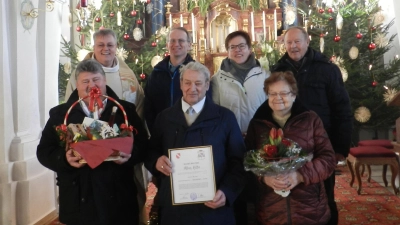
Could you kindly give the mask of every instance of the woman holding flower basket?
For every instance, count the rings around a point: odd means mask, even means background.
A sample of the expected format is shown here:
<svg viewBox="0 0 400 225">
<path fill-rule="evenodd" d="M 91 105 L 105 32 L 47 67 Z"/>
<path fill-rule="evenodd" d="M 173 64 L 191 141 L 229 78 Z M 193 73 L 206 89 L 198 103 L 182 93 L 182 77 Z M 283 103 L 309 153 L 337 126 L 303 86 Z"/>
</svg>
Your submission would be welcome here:
<svg viewBox="0 0 400 225">
<path fill-rule="evenodd" d="M 246 139 L 246 146 L 249 151 L 246 156 L 244 162 L 246 170 L 252 171 L 259 177 L 258 192 L 259 197 L 256 206 L 257 220 L 259 224 L 326 224 L 330 217 L 330 212 L 323 182 L 335 169 L 335 155 L 327 134 L 320 119 L 316 113 L 305 108 L 299 101 L 295 101 L 298 89 L 292 72 L 286 72 L 274 72 L 264 83 L 264 90 L 269 98 L 258 109 L 250 123 Z"/>
</svg>

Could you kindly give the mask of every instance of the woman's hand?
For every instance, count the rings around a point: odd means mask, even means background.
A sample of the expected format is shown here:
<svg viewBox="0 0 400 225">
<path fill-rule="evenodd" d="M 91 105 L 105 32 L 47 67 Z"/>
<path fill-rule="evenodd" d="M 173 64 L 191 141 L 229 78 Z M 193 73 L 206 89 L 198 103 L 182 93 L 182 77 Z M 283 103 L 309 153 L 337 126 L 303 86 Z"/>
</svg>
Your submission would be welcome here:
<svg viewBox="0 0 400 225">
<path fill-rule="evenodd" d="M 119 159 L 115 161 L 114 162 L 118 164 L 122 164 L 126 162 L 131 158 L 131 154 L 127 154 L 123 152 L 120 152 L 120 159 Z"/>
<path fill-rule="evenodd" d="M 168 157 L 164 156 L 159 157 L 156 163 L 156 169 L 162 173 L 167 176 L 169 176 L 172 171 L 172 165 Z"/>
<path fill-rule="evenodd" d="M 79 159 L 80 160 L 83 158 L 80 156 L 75 156 L 73 153 L 73 149 L 69 149 L 66 153 L 66 158 L 68 162 L 72 167 L 79 168 L 85 165 L 86 164 L 79 163 Z"/>
<path fill-rule="evenodd" d="M 284 190 L 288 187 L 287 174 L 280 174 L 282 175 L 272 176 L 264 176 L 263 178 L 263 182 L 268 186 L 275 190 Z"/>
</svg>

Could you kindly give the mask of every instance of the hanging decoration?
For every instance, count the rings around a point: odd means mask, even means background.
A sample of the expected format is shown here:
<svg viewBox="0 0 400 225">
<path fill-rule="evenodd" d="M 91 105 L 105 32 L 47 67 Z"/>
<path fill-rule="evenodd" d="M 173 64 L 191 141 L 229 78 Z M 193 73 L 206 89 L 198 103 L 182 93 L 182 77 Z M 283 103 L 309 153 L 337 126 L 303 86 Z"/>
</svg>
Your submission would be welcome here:
<svg viewBox="0 0 400 225">
<path fill-rule="evenodd" d="M 122 48 L 118 48 L 116 52 L 116 55 L 120 58 L 124 59 L 125 61 L 128 57 L 128 53 L 125 49 L 121 47 Z"/>
<path fill-rule="evenodd" d="M 133 36 L 134 40 L 139 41 L 143 38 L 143 34 L 142 30 L 138 27 L 136 27 L 133 31 Z"/>
<path fill-rule="evenodd" d="M 117 25 L 120 26 L 122 25 L 122 16 L 120 11 L 118 9 L 117 16 Z"/>
<path fill-rule="evenodd" d="M 366 122 L 370 119 L 371 115 L 370 110 L 367 108 L 363 106 L 360 107 L 355 110 L 355 111 L 354 115 L 355 119 L 361 123 L 365 123 Z"/>
<path fill-rule="evenodd" d="M 397 90 L 394 88 L 388 88 L 386 92 L 383 95 L 385 103 L 386 102 L 390 102 L 394 97 L 397 93 Z"/>
<path fill-rule="evenodd" d="M 372 42 L 368 45 L 368 49 L 371 50 L 371 51 L 376 49 L 376 44 Z"/>
<path fill-rule="evenodd" d="M 350 59 L 354 59 L 353 60 L 358 58 L 359 50 L 357 47 L 353 46 L 352 46 L 349 51 L 349 55 Z"/>
<path fill-rule="evenodd" d="M 343 26 L 343 18 L 340 13 L 339 11 L 336 18 L 336 28 L 339 30 L 341 30 Z"/>
<path fill-rule="evenodd" d="M 380 33 L 379 33 L 375 36 L 374 40 L 375 44 L 379 46 L 381 48 L 386 47 L 388 45 L 388 41 L 384 34 Z"/>
<path fill-rule="evenodd" d="M 383 12 L 381 11 L 380 11 L 376 13 L 372 16 L 373 24 L 374 27 L 379 25 L 382 24 L 385 20 L 385 16 Z"/>
</svg>

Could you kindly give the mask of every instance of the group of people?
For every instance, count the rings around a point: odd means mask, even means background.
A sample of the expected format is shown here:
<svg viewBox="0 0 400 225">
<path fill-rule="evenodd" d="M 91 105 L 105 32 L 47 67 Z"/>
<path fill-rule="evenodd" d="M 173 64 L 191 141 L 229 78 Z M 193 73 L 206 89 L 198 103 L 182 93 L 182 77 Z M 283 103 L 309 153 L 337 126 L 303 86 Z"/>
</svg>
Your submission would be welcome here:
<svg viewBox="0 0 400 225">
<path fill-rule="evenodd" d="M 246 224 L 250 216 L 254 216 L 258 224 L 338 224 L 338 213 L 334 199 L 335 167 L 338 160 L 343 160 L 348 154 L 352 129 L 352 119 L 349 98 L 344 86 L 340 71 L 327 57 L 309 47 L 308 33 L 302 27 L 290 27 L 283 36 L 286 53 L 270 71 L 263 70 L 252 49 L 250 37 L 246 31 L 235 31 L 226 36 L 225 45 L 229 56 L 223 60 L 219 71 L 211 77 L 208 68 L 196 61 L 188 54 L 191 45 L 188 33 L 183 27 L 171 29 L 167 39 L 167 47 L 170 54 L 155 66 L 143 91 L 136 78 L 123 61 L 116 57 L 117 40 L 113 31 L 108 29 L 99 30 L 94 35 L 93 51 L 77 67 L 68 85 L 69 90 L 66 102 L 50 110 L 50 117 L 45 126 L 37 150 L 37 157 L 44 166 L 56 172 L 59 191 L 60 222 L 68 225 L 77 224 L 140 224 L 139 212 L 143 204 L 143 182 L 137 167 L 144 164 L 156 181 L 158 190 L 155 203 L 158 210 L 158 223 L 163 225 Z M 77 162 L 82 158 L 72 155 L 72 149 L 65 149 L 58 144 L 60 140 L 54 128 L 63 123 L 64 117 L 71 105 L 79 99 L 86 97 L 92 87 L 97 87 L 105 94 L 117 100 L 124 108 L 130 124 L 135 128 L 133 149 L 131 154 L 121 153 L 121 158 L 116 161 L 104 162 L 94 169 Z M 168 156 L 168 149 L 195 147 L 196 146 L 212 146 L 216 192 L 213 199 L 204 203 L 177 205 L 173 204 L 171 193 L 171 174 L 175 168 Z M 276 176 L 257 176 L 244 170 L 243 159 L 246 151 L 261 148 L 264 136 L 273 128 L 282 128 L 285 136 L 296 142 L 306 151 L 313 154 L 313 159 L 296 171 Z M 85 117 L 91 117 L 88 100 L 84 100 L 70 111 L 68 123 L 81 123 Z M 114 102 L 102 98 L 104 108 L 99 116 L 99 120 L 108 121 Z M 119 124 L 124 123 L 124 115 L 118 110 L 114 123 Z M 286 198 L 276 194 L 273 190 L 291 190 Z"/>
</svg>

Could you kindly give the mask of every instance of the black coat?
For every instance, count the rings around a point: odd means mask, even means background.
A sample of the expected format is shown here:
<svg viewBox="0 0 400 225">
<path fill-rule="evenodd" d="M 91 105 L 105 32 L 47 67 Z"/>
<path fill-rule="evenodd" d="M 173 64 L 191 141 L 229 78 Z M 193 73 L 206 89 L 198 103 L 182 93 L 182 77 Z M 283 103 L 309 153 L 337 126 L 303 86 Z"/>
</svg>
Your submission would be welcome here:
<svg viewBox="0 0 400 225">
<path fill-rule="evenodd" d="M 182 99 L 182 92 L 180 88 L 180 73 L 179 71 L 180 67 L 177 67 L 174 72 L 171 72 L 169 67 L 170 57 L 171 56 L 167 56 L 160 62 L 154 67 L 154 69 L 148 79 L 144 90 L 145 94 L 144 108 L 145 112 L 145 117 L 147 125 L 150 131 L 152 131 L 153 125 L 157 115 L 163 110 L 167 108 L 172 106 L 176 101 Z M 184 65 L 195 60 L 188 54 L 185 59 L 182 65 Z"/>
<path fill-rule="evenodd" d="M 234 115 L 231 111 L 223 107 L 214 104 L 211 99 L 207 97 L 203 109 L 193 124 L 189 128 L 186 122 L 182 109 L 181 101 L 176 102 L 174 106 L 165 110 L 158 115 L 155 124 L 155 128 L 150 140 L 149 158 L 145 164 L 146 166 L 154 176 L 158 177 L 160 182 L 158 191 L 161 221 L 161 225 L 216 225 L 225 224 L 230 225 L 235 224 L 232 205 L 235 200 L 245 185 L 243 159 L 245 148 L 244 141 L 241 132 Z M 217 209 L 212 209 L 202 204 L 177 205 L 172 205 L 170 178 L 160 173 L 155 167 L 156 162 L 159 157 L 163 155 L 168 156 L 168 149 L 173 148 L 200 146 L 212 145 L 216 188 L 224 193 L 226 197 L 226 205 Z"/>
<path fill-rule="evenodd" d="M 50 110 L 50 117 L 44 128 L 40 142 L 37 148 L 37 155 L 38 159 L 41 164 L 57 173 L 57 184 L 59 188 L 60 222 L 70 225 L 80 224 L 84 225 L 91 224 L 91 225 L 138 224 L 139 212 L 136 195 L 136 187 L 134 181 L 133 166 L 142 161 L 145 155 L 144 151 L 147 143 L 147 134 L 142 122 L 136 112 L 134 104 L 119 99 L 111 89 L 107 86 L 107 94 L 118 101 L 124 108 L 127 114 L 129 122 L 138 132 L 134 137 L 134 145 L 131 158 L 126 163 L 119 165 L 114 162 L 104 162 L 97 167 L 93 169 L 86 165 L 78 169 L 70 166 L 66 159 L 65 148 L 59 145 L 59 138 L 55 130 L 55 126 L 62 124 L 67 111 L 72 104 L 79 98 L 76 89 L 72 94 L 66 103 L 55 107 Z M 81 123 L 86 116 L 78 103 L 70 112 L 67 123 Z M 108 100 L 105 108 L 101 115 L 100 120 L 107 121 L 112 109 L 116 104 Z M 115 120 L 115 124 L 119 125 L 125 122 L 121 110 L 118 109 Z"/>
<path fill-rule="evenodd" d="M 277 64 L 273 66 L 272 71 L 282 71 L 291 70 L 294 74 L 297 81 L 299 92 L 297 96 L 307 108 L 316 112 L 321 119 L 328 134 L 333 147 L 336 153 L 339 153 L 347 157 L 350 148 L 353 123 L 350 101 L 347 91 L 345 89 L 341 73 L 339 69 L 335 64 L 331 63 L 327 57 L 309 47 L 304 57 L 302 64 L 298 69 L 293 65 L 287 53 L 279 60 Z"/>
</svg>

